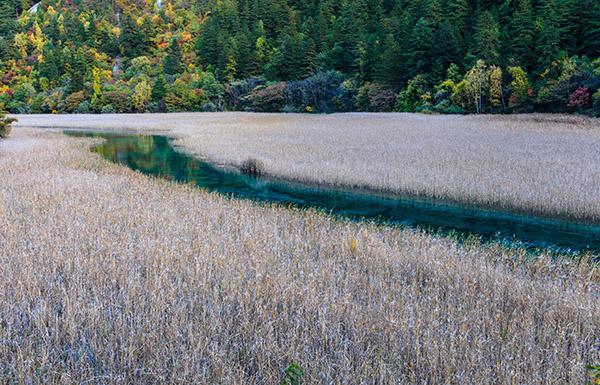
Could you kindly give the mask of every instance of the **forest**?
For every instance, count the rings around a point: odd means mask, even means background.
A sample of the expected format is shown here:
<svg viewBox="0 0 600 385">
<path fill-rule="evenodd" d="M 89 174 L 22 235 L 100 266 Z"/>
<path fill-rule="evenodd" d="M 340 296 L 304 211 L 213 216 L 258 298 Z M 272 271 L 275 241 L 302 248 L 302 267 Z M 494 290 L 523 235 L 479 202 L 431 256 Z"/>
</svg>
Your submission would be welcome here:
<svg viewBox="0 0 600 385">
<path fill-rule="evenodd" d="M 97 113 L 215 111 L 231 110 L 273 112 L 395 111 L 433 113 L 487 113 L 570 112 L 600 116 L 600 2 L 596 0 L 140 0 L 42 0 L 39 4 L 29 0 L 7 0 L 0 2 L 0 109 L 15 113 Z"/>
</svg>

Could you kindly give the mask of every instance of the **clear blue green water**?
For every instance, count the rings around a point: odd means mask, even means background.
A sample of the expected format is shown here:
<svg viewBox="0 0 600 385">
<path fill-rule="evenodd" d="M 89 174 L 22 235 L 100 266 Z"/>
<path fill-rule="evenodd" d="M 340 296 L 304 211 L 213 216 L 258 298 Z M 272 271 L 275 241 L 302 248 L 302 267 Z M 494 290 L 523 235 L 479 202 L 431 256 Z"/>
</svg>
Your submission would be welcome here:
<svg viewBox="0 0 600 385">
<path fill-rule="evenodd" d="M 600 251 L 600 225 L 577 223 L 559 219 L 546 218 L 417 199 L 383 196 L 379 194 L 319 187 L 263 178 L 256 178 L 219 168 L 174 149 L 167 136 L 94 132 L 96 133 L 67 131 L 67 135 L 104 138 L 103 144 L 96 146 L 93 150 L 109 160 L 146 174 L 179 182 L 192 183 L 201 188 L 235 198 L 290 205 L 302 208 L 313 208 L 344 218 L 355 220 L 371 220 L 387 224 L 416 227 L 437 232 L 453 233 L 460 236 L 475 235 L 484 239 L 516 244 L 530 248 L 551 248 L 559 252 Z"/>
</svg>

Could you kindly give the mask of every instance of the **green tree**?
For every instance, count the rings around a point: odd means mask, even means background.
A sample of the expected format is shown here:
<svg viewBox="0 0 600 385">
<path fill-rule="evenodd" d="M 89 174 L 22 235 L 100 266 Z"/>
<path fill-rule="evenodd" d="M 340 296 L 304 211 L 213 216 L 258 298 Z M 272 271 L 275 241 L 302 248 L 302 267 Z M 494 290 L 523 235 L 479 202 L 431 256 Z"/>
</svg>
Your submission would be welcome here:
<svg viewBox="0 0 600 385">
<path fill-rule="evenodd" d="M 534 28 L 534 18 L 532 6 L 529 0 L 518 0 L 517 7 L 512 17 L 506 36 L 504 36 L 504 41 L 507 45 L 508 59 L 516 63 L 521 63 L 524 65 L 528 65 L 533 62 L 533 46 L 535 29 Z"/>
<path fill-rule="evenodd" d="M 132 58 L 143 55 L 147 49 L 147 44 L 146 37 L 142 31 L 143 31 L 130 14 L 127 13 L 123 16 L 121 26 L 122 24 L 120 39 L 121 52 L 127 57 Z"/>
<path fill-rule="evenodd" d="M 382 51 L 375 69 L 375 80 L 381 82 L 385 83 L 394 88 L 399 89 L 406 79 L 403 54 L 402 49 L 399 43 L 395 38 L 393 34 L 389 33 L 385 38 Z"/>
<path fill-rule="evenodd" d="M 508 67 L 508 71 L 512 79 L 510 85 L 511 95 L 509 101 L 509 108 L 516 112 L 522 112 L 527 109 L 529 102 L 529 94 L 531 86 L 526 73 L 521 67 L 514 66 L 512 67 Z"/>
<path fill-rule="evenodd" d="M 40 77 L 47 79 L 52 84 L 58 81 L 59 78 L 62 71 L 62 63 L 60 55 L 57 53 L 57 49 L 51 42 L 47 42 L 44 47 L 42 53 L 42 60 L 39 66 L 39 71 Z"/>
<path fill-rule="evenodd" d="M 166 81 L 165 76 L 162 74 L 157 77 L 155 82 L 152 88 L 151 97 L 152 100 L 156 102 L 161 103 L 163 100 L 166 93 Z"/>
<path fill-rule="evenodd" d="M 473 45 L 470 52 L 471 60 L 476 59 L 480 59 L 485 62 L 494 64 L 499 62 L 500 54 L 500 31 L 498 22 L 495 15 L 489 11 L 484 11 L 478 16 L 473 37 Z"/>
<path fill-rule="evenodd" d="M 543 0 L 543 4 L 539 13 L 536 23 L 536 38 L 535 51 L 537 59 L 537 64 L 539 69 L 546 68 L 552 61 L 556 59 L 560 51 L 561 33 L 562 31 L 561 26 L 562 22 L 558 7 L 556 0 Z"/>
<path fill-rule="evenodd" d="M 141 80 L 135 87 L 131 98 L 134 109 L 138 112 L 144 112 L 145 108 L 150 101 L 152 96 L 152 89 L 150 85 L 146 79 Z"/>
<path fill-rule="evenodd" d="M 583 36 L 582 49 L 583 53 L 593 58 L 600 57 L 600 1 L 596 1 L 592 6 L 591 4 L 587 14 L 587 21 L 585 29 L 583 31 Z"/>
<path fill-rule="evenodd" d="M 449 23 L 456 28 L 459 33 L 460 39 L 464 38 L 468 26 L 469 18 L 471 12 L 468 0 L 448 0 L 446 10 L 446 17 Z"/>
<path fill-rule="evenodd" d="M 409 43 L 405 53 L 406 66 L 407 72 L 409 77 L 413 77 L 419 74 L 426 74 L 431 71 L 432 65 L 433 41 L 433 33 L 427 20 L 422 16 L 415 25 L 409 39 Z"/>
<path fill-rule="evenodd" d="M 431 49 L 431 57 L 428 59 L 433 62 L 432 71 L 434 82 L 442 80 L 448 67 L 452 63 L 462 63 L 462 57 L 459 34 L 455 27 L 448 22 L 444 22 L 433 35 L 433 43 Z"/>
<path fill-rule="evenodd" d="M 180 74 L 183 70 L 182 54 L 180 45 L 176 38 L 173 38 L 171 41 L 167 51 L 167 53 L 163 61 L 163 65 L 164 73 L 171 75 Z"/>
<path fill-rule="evenodd" d="M 363 32 L 363 25 L 357 14 L 357 10 L 352 2 L 346 1 L 342 6 L 339 17 L 335 19 L 335 21 L 332 26 L 332 36 L 333 44 L 329 54 L 330 63 L 332 68 L 347 74 L 352 74 L 358 69 L 360 52 L 359 50 L 360 42 Z"/>
</svg>

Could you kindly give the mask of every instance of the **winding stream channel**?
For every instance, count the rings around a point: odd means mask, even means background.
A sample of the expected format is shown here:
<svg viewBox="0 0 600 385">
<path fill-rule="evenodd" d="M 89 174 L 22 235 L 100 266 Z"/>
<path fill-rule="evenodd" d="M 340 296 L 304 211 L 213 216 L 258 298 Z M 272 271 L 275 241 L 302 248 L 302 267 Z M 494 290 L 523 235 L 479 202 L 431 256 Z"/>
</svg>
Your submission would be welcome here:
<svg viewBox="0 0 600 385">
<path fill-rule="evenodd" d="M 474 234 L 485 239 L 522 245 L 530 248 L 547 247 L 560 252 L 588 251 L 600 252 L 600 226 L 557 219 L 539 217 L 424 200 L 384 196 L 374 193 L 348 191 L 332 188 L 323 188 L 299 183 L 246 176 L 237 172 L 225 170 L 176 150 L 166 136 L 99 132 L 65 131 L 69 136 L 104 138 L 104 143 L 94 147 L 94 151 L 111 161 L 149 175 L 165 178 L 179 182 L 192 183 L 201 188 L 233 197 L 294 206 L 304 208 L 315 208 L 334 215 L 355 220 L 374 220 L 382 223 L 417 227 L 435 231 L 450 232 L 462 235 Z"/>
</svg>

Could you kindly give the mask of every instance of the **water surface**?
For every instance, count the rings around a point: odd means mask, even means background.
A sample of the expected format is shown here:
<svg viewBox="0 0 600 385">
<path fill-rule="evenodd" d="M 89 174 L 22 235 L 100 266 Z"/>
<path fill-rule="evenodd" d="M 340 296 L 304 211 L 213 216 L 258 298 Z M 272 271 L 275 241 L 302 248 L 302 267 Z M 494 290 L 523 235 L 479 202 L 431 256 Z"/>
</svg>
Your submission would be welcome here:
<svg viewBox="0 0 600 385">
<path fill-rule="evenodd" d="M 352 220 L 373 220 L 389 224 L 410 226 L 445 232 L 454 232 L 460 235 L 476 235 L 482 238 L 521 244 L 530 248 L 549 247 L 561 252 L 586 251 L 600 251 L 600 226 L 512 213 L 417 199 L 383 196 L 375 193 L 355 192 L 268 179 L 251 177 L 223 169 L 175 150 L 166 136 L 95 132 L 80 132 L 66 131 L 68 135 L 104 138 L 105 142 L 93 149 L 105 158 L 146 174 L 179 182 L 192 183 L 201 188 L 237 198 L 284 204 L 304 208 L 311 207 Z"/>
</svg>

